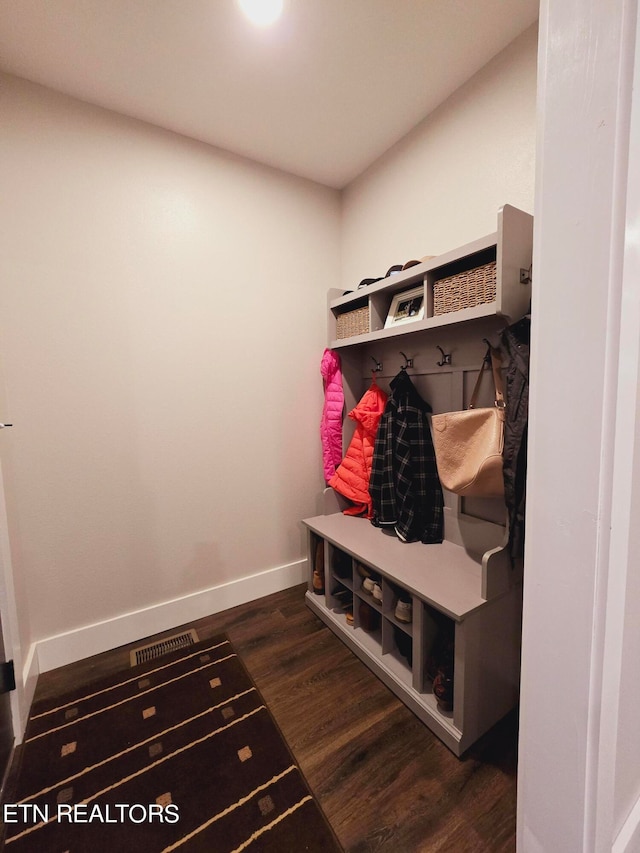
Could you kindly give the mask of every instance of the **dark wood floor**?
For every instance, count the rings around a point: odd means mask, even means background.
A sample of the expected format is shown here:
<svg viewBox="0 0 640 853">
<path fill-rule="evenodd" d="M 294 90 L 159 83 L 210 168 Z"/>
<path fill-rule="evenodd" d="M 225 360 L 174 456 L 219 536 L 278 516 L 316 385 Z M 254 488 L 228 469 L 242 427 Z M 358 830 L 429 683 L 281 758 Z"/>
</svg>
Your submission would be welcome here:
<svg viewBox="0 0 640 853">
<path fill-rule="evenodd" d="M 417 853 L 421 851 L 501 851 L 515 851 L 516 771 L 517 720 L 515 713 L 500 723 L 459 760 L 305 607 L 303 585 L 183 626 L 196 628 L 201 640 L 225 631 L 262 694 L 339 839 L 349 853 Z M 36 698 L 58 695 L 82 683 L 128 667 L 131 645 L 40 675 Z"/>
</svg>

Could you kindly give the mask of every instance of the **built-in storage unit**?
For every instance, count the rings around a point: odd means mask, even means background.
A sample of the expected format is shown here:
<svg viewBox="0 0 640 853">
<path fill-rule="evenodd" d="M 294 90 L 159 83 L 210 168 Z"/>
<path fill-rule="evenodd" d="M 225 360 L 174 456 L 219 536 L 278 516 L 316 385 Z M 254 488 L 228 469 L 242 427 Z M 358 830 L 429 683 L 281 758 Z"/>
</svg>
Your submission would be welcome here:
<svg viewBox="0 0 640 853">
<path fill-rule="evenodd" d="M 517 319 L 527 313 L 529 307 L 532 236 L 532 216 L 506 204 L 498 213 L 498 226 L 496 231 L 478 240 L 385 278 L 360 290 L 341 295 L 334 294 L 329 303 L 329 346 L 333 349 L 377 341 L 470 320 L 500 316 Z M 484 267 L 495 262 L 495 283 L 492 291 L 484 289 L 487 300 L 451 311 L 438 312 L 438 283 L 455 275 Z M 416 321 L 384 328 L 394 295 L 416 287 L 421 288 L 424 295 L 424 317 Z M 347 335 L 351 323 L 343 323 L 338 336 L 338 322 L 346 315 L 352 315 L 361 331 L 354 335 Z M 521 277 L 528 280 L 521 283 Z"/>
<path fill-rule="evenodd" d="M 518 696 L 521 607 L 521 565 L 513 564 L 506 550 L 506 510 L 502 499 L 461 498 L 445 491 L 445 540 L 440 544 L 405 543 L 362 518 L 342 514 L 345 501 L 329 488 L 324 495 L 323 514 L 307 520 L 309 565 L 308 605 L 457 756 L 516 705 Z M 532 238 L 532 217 L 508 205 L 499 210 L 497 232 L 344 296 L 333 290 L 329 296 L 329 345 L 340 352 L 347 408 L 352 408 L 371 382 L 371 370 L 377 368 L 381 387 L 407 362 L 414 385 L 437 413 L 465 408 L 487 345 L 484 340 L 529 311 Z M 446 636 L 452 658 L 452 702 L 437 701 L 433 685 L 433 654 Z M 420 318 L 384 327 L 396 295 L 422 293 Z M 465 288 L 470 277 L 472 290 L 461 308 L 447 295 L 447 309 L 443 314 L 438 282 Z M 324 589 L 313 588 L 313 569 L 324 575 Z M 357 310 L 356 325 L 339 321 L 340 316 Z M 352 424 L 345 417 L 344 449 L 351 438 Z M 347 328 L 355 328 L 357 333 L 344 337 Z M 373 592 L 367 576 L 377 584 Z"/>
</svg>

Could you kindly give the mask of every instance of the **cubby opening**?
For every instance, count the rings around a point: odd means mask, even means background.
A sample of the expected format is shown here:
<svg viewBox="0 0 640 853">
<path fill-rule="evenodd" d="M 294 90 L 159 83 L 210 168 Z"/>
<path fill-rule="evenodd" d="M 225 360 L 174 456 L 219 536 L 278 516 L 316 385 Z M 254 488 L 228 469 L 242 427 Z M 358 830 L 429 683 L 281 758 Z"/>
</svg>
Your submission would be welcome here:
<svg viewBox="0 0 640 853">
<path fill-rule="evenodd" d="M 336 614 L 343 617 L 347 626 L 353 626 L 354 622 L 353 609 L 353 595 L 352 590 L 347 587 L 332 576 L 329 583 L 327 598 L 327 606 Z"/>
<path fill-rule="evenodd" d="M 332 309 L 333 320 L 332 324 L 333 328 L 330 332 L 330 338 L 334 337 L 339 340 L 344 340 L 370 332 L 370 314 L 369 299 L 366 294 L 360 298 L 355 298 L 347 305 Z"/>
<path fill-rule="evenodd" d="M 382 608 L 382 579 L 381 574 L 360 561 L 355 561 L 354 570 L 354 592 L 364 600 L 367 604 L 371 606 L 381 614 Z"/>
<path fill-rule="evenodd" d="M 493 245 L 485 249 L 453 260 L 427 273 L 427 289 L 428 317 L 455 315 L 457 311 L 482 305 L 494 304 L 497 299 L 497 246 Z"/>
<path fill-rule="evenodd" d="M 309 544 L 310 544 L 309 567 L 309 580 L 308 585 L 309 591 L 319 596 L 325 594 L 325 540 L 313 533 L 310 533 Z"/>
<path fill-rule="evenodd" d="M 353 589 L 352 572 L 352 557 L 344 551 L 329 544 L 329 564 L 331 575 L 338 580 L 349 589 Z"/>
<path fill-rule="evenodd" d="M 404 588 L 388 580 L 385 580 L 383 598 L 383 612 L 386 618 L 393 623 L 398 630 L 406 634 L 410 637 L 413 635 L 413 596 Z"/>
<path fill-rule="evenodd" d="M 375 638 L 377 642 L 381 644 L 381 632 L 382 618 L 378 609 L 362 599 L 358 599 L 356 605 L 357 609 L 356 626 Z"/>
<path fill-rule="evenodd" d="M 422 645 L 421 656 L 423 663 L 422 671 L 417 674 L 419 689 L 426 694 L 433 696 L 438 712 L 451 717 L 454 708 L 455 626 L 455 621 L 430 606 L 423 603 L 421 616 L 422 630 L 420 640 Z"/>
<path fill-rule="evenodd" d="M 388 669 L 409 688 L 413 682 L 413 661 L 414 655 L 413 638 L 388 619 L 384 618 L 382 629 L 382 659 Z"/>
<path fill-rule="evenodd" d="M 472 253 L 463 257 L 459 257 L 446 264 L 437 267 L 429 271 L 427 275 L 430 284 L 438 280 L 459 274 L 497 260 L 497 246 L 494 244 L 483 250 Z"/>
<path fill-rule="evenodd" d="M 379 331 L 385 328 L 394 299 L 399 296 L 407 295 L 407 299 L 411 298 L 421 298 L 421 302 L 414 307 L 423 309 L 420 320 L 430 316 L 424 281 L 420 280 L 416 283 L 405 282 L 399 283 L 395 289 L 391 286 L 384 290 L 370 295 L 370 323 L 371 331 Z"/>
</svg>

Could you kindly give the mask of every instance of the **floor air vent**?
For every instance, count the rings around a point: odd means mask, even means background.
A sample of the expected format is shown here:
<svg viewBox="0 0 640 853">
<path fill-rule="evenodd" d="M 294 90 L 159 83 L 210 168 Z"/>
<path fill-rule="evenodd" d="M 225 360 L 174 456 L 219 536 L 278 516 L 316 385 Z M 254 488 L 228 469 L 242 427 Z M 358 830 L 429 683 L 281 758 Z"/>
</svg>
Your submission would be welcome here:
<svg viewBox="0 0 640 853">
<path fill-rule="evenodd" d="M 135 649 L 130 652 L 130 658 L 131 666 L 133 666 L 153 660 L 171 652 L 191 646 L 198 642 L 198 636 L 195 629 L 191 629 L 185 632 L 168 637 L 160 641 L 144 646 Z"/>
</svg>

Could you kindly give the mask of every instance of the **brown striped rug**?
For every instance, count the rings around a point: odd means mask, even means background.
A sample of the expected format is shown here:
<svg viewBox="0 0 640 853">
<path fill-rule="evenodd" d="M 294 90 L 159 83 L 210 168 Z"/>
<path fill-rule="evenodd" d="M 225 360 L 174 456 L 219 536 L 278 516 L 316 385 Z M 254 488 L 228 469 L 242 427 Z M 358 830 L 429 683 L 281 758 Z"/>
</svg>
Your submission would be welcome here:
<svg viewBox="0 0 640 853">
<path fill-rule="evenodd" d="M 93 853 L 97 851 L 177 851 L 297 853 L 301 851 L 341 851 L 338 844 L 257 689 L 226 636 L 219 636 L 102 680 L 65 697 L 35 704 L 32 710 L 12 802 L 2 805 L 7 853 Z"/>
</svg>

